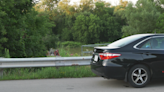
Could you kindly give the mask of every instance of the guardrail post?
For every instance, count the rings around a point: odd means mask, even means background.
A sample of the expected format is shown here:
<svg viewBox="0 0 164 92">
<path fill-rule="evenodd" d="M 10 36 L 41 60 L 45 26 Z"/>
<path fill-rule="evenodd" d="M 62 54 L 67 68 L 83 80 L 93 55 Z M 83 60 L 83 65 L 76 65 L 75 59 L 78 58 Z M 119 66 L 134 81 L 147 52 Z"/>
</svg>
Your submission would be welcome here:
<svg viewBox="0 0 164 92">
<path fill-rule="evenodd" d="M 83 56 L 83 46 L 81 46 L 81 56 Z"/>
<path fill-rule="evenodd" d="M 0 78 L 3 78 L 3 68 L 0 68 Z M 1 63 L 0 63 L 1 66 L 3 64 Z"/>
<path fill-rule="evenodd" d="M 3 70 L 4 69 L 0 68 L 0 77 L 3 78 Z"/>
<path fill-rule="evenodd" d="M 3 78 L 3 68 L 0 68 L 0 78 Z M 3 63 L 0 63 L 0 67 L 2 64 Z M 5 57 L 0 57 L 0 58 L 4 58 Z"/>
<path fill-rule="evenodd" d="M 59 68 L 57 65 L 56 67 L 57 71 Z"/>
</svg>

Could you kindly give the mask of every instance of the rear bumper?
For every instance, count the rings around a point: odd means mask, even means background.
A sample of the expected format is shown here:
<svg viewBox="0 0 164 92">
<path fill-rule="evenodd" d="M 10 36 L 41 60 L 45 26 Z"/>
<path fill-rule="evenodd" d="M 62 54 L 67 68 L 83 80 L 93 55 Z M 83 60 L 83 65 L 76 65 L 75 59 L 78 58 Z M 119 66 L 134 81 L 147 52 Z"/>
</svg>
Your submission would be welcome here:
<svg viewBox="0 0 164 92">
<path fill-rule="evenodd" d="M 124 67 L 120 66 L 112 66 L 114 65 L 110 66 L 99 66 L 95 64 L 91 64 L 91 68 L 92 72 L 99 76 L 109 79 L 121 79 L 121 80 L 125 79 L 126 69 Z"/>
</svg>

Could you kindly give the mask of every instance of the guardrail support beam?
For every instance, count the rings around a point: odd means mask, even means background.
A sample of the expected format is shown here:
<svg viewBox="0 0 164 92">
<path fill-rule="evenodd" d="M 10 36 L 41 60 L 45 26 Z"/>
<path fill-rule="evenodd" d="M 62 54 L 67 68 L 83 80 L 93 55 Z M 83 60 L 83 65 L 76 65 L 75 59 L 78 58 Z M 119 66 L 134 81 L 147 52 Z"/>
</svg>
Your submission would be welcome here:
<svg viewBox="0 0 164 92">
<path fill-rule="evenodd" d="M 4 69 L 0 68 L 0 78 L 3 78 L 3 70 Z"/>
<path fill-rule="evenodd" d="M 82 66 L 86 65 L 90 65 L 90 63 L 92 56 L 86 56 L 82 57 L 47 57 L 31 58 L 0 58 L 0 79 L 3 78 L 3 69 L 8 68 L 15 68 L 30 67 L 55 67 L 57 68 L 61 66 L 77 66 L 82 65 Z"/>
<path fill-rule="evenodd" d="M 3 68 L 0 68 L 0 78 L 3 78 Z M 0 63 L 1 66 L 3 64 L 1 63 Z"/>
</svg>

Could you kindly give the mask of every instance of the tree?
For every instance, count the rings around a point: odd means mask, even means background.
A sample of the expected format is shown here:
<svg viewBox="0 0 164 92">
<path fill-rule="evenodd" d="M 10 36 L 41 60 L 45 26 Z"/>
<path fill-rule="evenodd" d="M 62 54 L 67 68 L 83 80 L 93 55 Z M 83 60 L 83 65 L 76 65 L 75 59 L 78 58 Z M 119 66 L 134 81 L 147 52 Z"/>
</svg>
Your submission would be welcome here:
<svg viewBox="0 0 164 92">
<path fill-rule="evenodd" d="M 151 2 L 147 0 L 138 0 L 136 4 L 135 3 L 135 7 L 132 3 L 129 3 L 127 7 L 125 9 L 122 14 L 122 17 L 126 19 L 127 21 L 127 25 L 125 26 L 123 26 L 122 31 L 124 32 L 124 36 L 126 36 L 139 33 L 150 33 L 154 32 L 154 31 L 156 28 L 155 23 L 156 25 L 156 21 L 160 15 L 160 12 L 158 11 L 153 3 L 154 2 Z"/>
<path fill-rule="evenodd" d="M 61 41 L 79 41 L 85 43 L 92 43 L 107 42 L 111 42 L 120 38 L 122 34 L 121 29 L 123 24 L 124 26 L 125 22 L 125 21 L 120 19 L 120 17 L 118 16 L 113 15 L 114 9 L 114 7 L 111 7 L 110 3 L 107 3 L 103 1 L 97 0 L 99 1 L 87 0 L 81 0 L 79 4 L 79 6 L 72 4 L 74 5 L 70 5 L 70 0 L 63 0 L 59 2 L 57 7 L 56 8 L 52 10 L 52 15 L 56 15 L 52 18 L 55 20 L 53 20 L 56 26 L 52 29 L 54 34 L 58 36 Z"/>
<path fill-rule="evenodd" d="M 107 7 L 104 2 L 96 2 L 95 5 L 94 14 L 98 16 L 100 18 L 99 25 L 100 26 L 98 30 L 100 31 L 100 35 L 99 33 L 100 37 L 99 38 L 101 42 L 112 42 L 120 38 L 121 38 L 122 34 L 121 29 L 123 24 L 124 26 L 125 22 L 123 19 L 123 22 L 119 16 L 117 16 L 113 15 L 114 9 L 114 8 L 109 5 Z"/>
<path fill-rule="evenodd" d="M 3 56 L 4 50 L 4 48 L 9 49 L 9 50 L 11 57 L 22 57 L 41 56 L 45 56 L 46 52 L 46 50 L 43 39 L 45 35 L 49 33 L 49 28 L 51 28 L 53 26 L 51 22 L 49 22 L 48 18 L 45 16 L 38 15 L 38 13 L 32 8 L 34 4 L 35 3 L 31 0 L 17 0 L 19 1 L 13 0 L 2 0 L 0 4 L 0 13 L 3 15 L 0 15 L 0 25 L 1 23 L 0 29 L 1 33 L 0 36 L 2 40 L 0 42 L 1 46 L 0 51 L 1 54 L 0 55 Z"/>
<path fill-rule="evenodd" d="M 164 0 L 149 0 L 154 3 L 155 6 L 160 13 L 164 13 L 163 9 L 164 1 Z"/>
<path fill-rule="evenodd" d="M 164 25 L 163 27 L 164 23 L 164 11 L 162 10 L 164 10 L 163 6 L 164 4 L 164 0 L 158 0 L 154 1 L 154 2 L 156 6 L 156 7 L 161 14 L 160 15 L 156 22 L 156 25 L 157 29 L 155 31 L 158 33 L 164 33 Z"/>
<path fill-rule="evenodd" d="M 42 0 L 34 6 L 35 10 L 39 11 L 40 12 L 46 12 L 49 16 L 50 20 L 54 20 L 55 15 L 54 10 L 58 5 L 58 4 L 60 0 Z"/>
<path fill-rule="evenodd" d="M 4 55 L 3 54 L 3 50 L 6 48 L 3 47 L 3 43 L 4 44 L 9 40 L 4 36 L 8 33 L 7 32 L 5 28 L 5 25 L 3 23 L 3 18 L 7 15 L 5 11 L 2 11 L 0 8 L 0 56 Z"/>
<path fill-rule="evenodd" d="M 64 21 L 64 26 L 62 30 L 61 36 L 61 40 L 64 41 L 74 41 L 73 36 L 74 31 L 73 28 L 74 23 L 76 19 L 74 15 L 73 16 L 69 15 L 65 16 L 65 21 L 64 19 L 65 23 Z"/>
<path fill-rule="evenodd" d="M 20 56 L 23 55 L 22 51 L 23 49 L 21 45 L 20 38 L 21 40 L 20 36 L 21 38 L 23 34 L 23 29 L 21 28 L 25 27 L 24 28 L 26 27 L 25 20 L 25 15 L 30 11 L 31 11 L 29 7 L 31 7 L 33 5 L 32 0 L 21 0 L 17 1 L 13 0 L 3 0 L 2 2 L 1 0 L 0 7 L 0 11 L 5 14 L 5 16 L 1 16 L 1 25 L 2 23 L 1 28 L 3 32 L 4 30 L 4 32 L 1 37 L 5 36 L 6 41 L 4 42 L 6 43 L 1 44 L 3 48 L 3 50 L 0 51 L 2 53 L 1 56 L 4 52 L 4 47 L 5 48 L 9 49 L 11 56 L 17 55 L 16 54 L 17 51 L 20 55 Z"/>
<path fill-rule="evenodd" d="M 25 31 L 24 32 L 25 36 L 24 34 L 23 42 L 24 41 L 26 57 L 34 57 L 45 56 L 47 48 L 48 50 L 48 44 L 53 43 L 55 46 L 54 42 L 57 42 L 57 40 L 52 41 L 46 38 L 46 36 L 51 34 L 52 32 L 52 28 L 54 25 L 49 19 L 47 15 L 46 14 L 44 15 L 39 15 L 38 12 L 34 11 L 32 11 L 26 15 L 26 19 L 27 18 L 25 22 L 26 22 L 27 26 Z M 52 36 L 48 37 L 51 38 L 51 37 Z M 47 43 L 48 42 L 50 43 Z"/>
<path fill-rule="evenodd" d="M 114 7 L 115 9 L 114 10 L 114 14 L 116 14 L 120 16 L 123 12 L 123 9 L 124 11 L 128 3 L 128 1 L 126 1 L 120 0 L 120 1 L 119 5 L 118 5 Z"/>
<path fill-rule="evenodd" d="M 158 33 L 164 33 L 164 13 L 162 13 L 159 17 L 156 23 L 157 28 L 156 31 Z"/>
<path fill-rule="evenodd" d="M 94 4 L 93 0 L 81 0 L 78 8 L 79 11 L 84 12 L 85 11 L 92 12 L 92 11 L 94 8 Z"/>
<path fill-rule="evenodd" d="M 74 30 L 73 35 L 74 40 L 84 43 L 94 43 L 99 42 L 99 29 L 98 31 L 99 25 L 99 21 L 100 21 L 99 17 L 96 17 L 98 16 L 92 14 L 88 12 L 85 12 L 77 16 L 73 27 Z"/>
<path fill-rule="evenodd" d="M 76 7 L 77 9 L 77 5 L 73 4 L 75 5 L 70 5 L 69 2 L 70 4 L 70 0 L 63 0 L 59 2 L 58 7 L 60 10 L 61 11 L 67 15 L 73 15 L 77 12 Z"/>
</svg>

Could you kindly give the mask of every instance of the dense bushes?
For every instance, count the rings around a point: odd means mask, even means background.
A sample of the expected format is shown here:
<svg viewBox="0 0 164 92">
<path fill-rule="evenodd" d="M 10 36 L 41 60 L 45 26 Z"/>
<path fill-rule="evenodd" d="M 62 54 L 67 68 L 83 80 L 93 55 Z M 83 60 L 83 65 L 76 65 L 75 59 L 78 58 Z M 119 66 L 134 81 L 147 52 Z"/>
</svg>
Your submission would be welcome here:
<svg viewBox="0 0 164 92">
<path fill-rule="evenodd" d="M 163 18 L 164 8 L 162 7 L 164 3 L 163 0 L 139 0 L 135 3 L 137 4 L 133 4 L 132 2 L 128 3 L 123 9 L 122 7 L 124 3 L 121 5 L 117 12 L 116 10 L 116 15 L 120 15 L 122 18 L 126 20 L 126 24 L 128 25 L 123 26 L 122 30 L 123 34 L 123 36 L 127 36 L 135 34 L 148 33 L 164 33 L 163 28 L 164 20 L 163 22 L 164 16 Z"/>
<path fill-rule="evenodd" d="M 62 41 L 71 41 L 80 42 L 86 44 L 91 44 L 103 42 L 112 42 L 120 38 L 121 38 L 122 34 L 121 29 L 124 24 L 125 24 L 125 20 L 123 20 L 118 16 L 113 15 L 114 9 L 116 7 L 111 7 L 111 5 L 109 3 L 100 1 L 86 0 L 80 0 L 82 1 L 78 4 L 80 5 L 71 5 L 69 4 L 69 0 L 63 0 L 55 4 L 58 6 L 54 8 L 54 7 L 49 6 L 50 1 L 48 2 L 45 1 L 38 4 L 40 11 L 43 9 L 46 9 L 43 12 L 47 13 L 52 21 L 56 24 L 56 26 L 52 28 L 52 30 L 54 34 L 59 36 L 59 40 Z M 48 7 L 43 8 L 47 2 L 47 4 Z M 54 0 L 52 0 L 52 3 L 54 3 Z M 50 8 L 51 10 L 47 9 Z"/>
<path fill-rule="evenodd" d="M 46 35 L 51 33 L 52 30 L 50 29 L 55 25 L 50 21 L 49 20 L 47 14 L 43 14 L 39 13 L 33 9 L 34 2 L 32 1 L 34 0 L 17 0 L 19 1 L 11 0 L 1 0 L 0 7 L 0 57 L 3 57 L 5 53 L 5 48 L 9 50 L 10 57 L 36 57 L 45 56 L 46 54 L 46 46 L 44 40 L 43 40 Z"/>
</svg>

